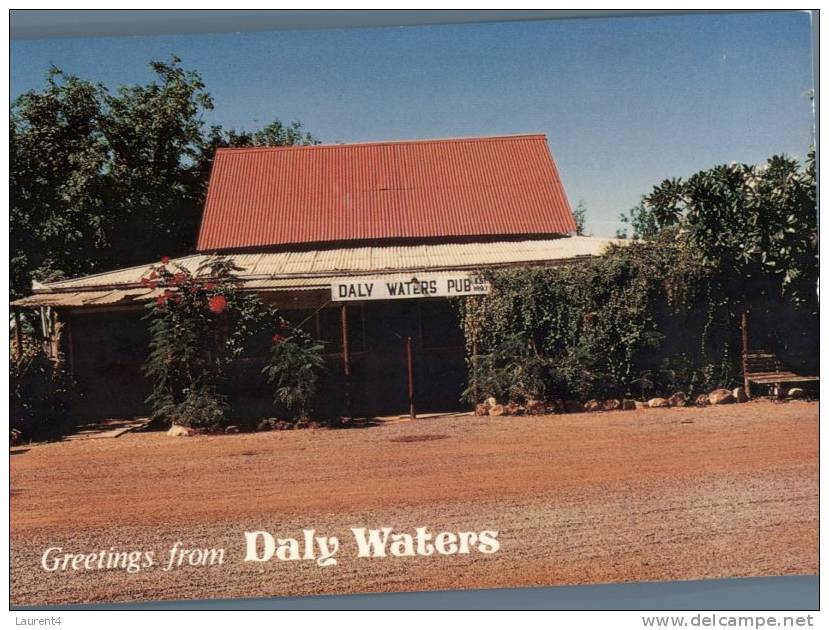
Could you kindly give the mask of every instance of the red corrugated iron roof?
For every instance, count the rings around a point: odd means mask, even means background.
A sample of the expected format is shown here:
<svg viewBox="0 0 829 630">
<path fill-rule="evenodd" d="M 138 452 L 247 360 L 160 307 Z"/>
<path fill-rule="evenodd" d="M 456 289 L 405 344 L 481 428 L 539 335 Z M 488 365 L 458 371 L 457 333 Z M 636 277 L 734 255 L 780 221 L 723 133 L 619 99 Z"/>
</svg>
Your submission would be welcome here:
<svg viewBox="0 0 829 630">
<path fill-rule="evenodd" d="M 544 134 L 516 136 L 297 147 L 219 149 L 216 154 L 197 246 L 199 251 L 257 248 L 290 244 L 458 237 L 559 234 L 576 231 L 572 213 Z"/>
</svg>

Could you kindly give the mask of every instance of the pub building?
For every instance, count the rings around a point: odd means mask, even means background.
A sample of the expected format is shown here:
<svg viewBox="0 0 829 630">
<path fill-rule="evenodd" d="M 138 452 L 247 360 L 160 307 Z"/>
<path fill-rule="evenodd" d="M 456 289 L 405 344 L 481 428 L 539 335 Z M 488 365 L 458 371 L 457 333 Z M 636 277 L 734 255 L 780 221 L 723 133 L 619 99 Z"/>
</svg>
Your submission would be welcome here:
<svg viewBox="0 0 829 630">
<path fill-rule="evenodd" d="M 600 254 L 612 239 L 575 236 L 576 223 L 544 134 L 286 147 L 217 149 L 194 253 L 172 260 L 194 271 L 206 257 L 217 253 L 231 257 L 239 267 L 244 290 L 254 291 L 279 308 L 282 315 L 324 343 L 328 367 L 322 385 L 323 412 L 363 416 L 442 412 L 465 408 L 459 400 L 467 378 L 464 338 L 451 300 L 488 292 L 487 284 L 478 280 L 476 271 L 499 267 L 560 264 Z M 147 265 L 34 286 L 32 295 L 12 303 L 12 309 L 37 308 L 51 342 L 46 345 L 57 357 L 58 347 L 82 395 L 82 414 L 101 417 L 146 416 L 150 384 L 141 371 L 149 341 L 144 305 L 159 293 L 140 282 L 150 269 Z M 261 364 L 239 366 L 232 376 L 235 393 L 252 405 L 267 405 L 271 394 L 262 390 Z"/>
</svg>

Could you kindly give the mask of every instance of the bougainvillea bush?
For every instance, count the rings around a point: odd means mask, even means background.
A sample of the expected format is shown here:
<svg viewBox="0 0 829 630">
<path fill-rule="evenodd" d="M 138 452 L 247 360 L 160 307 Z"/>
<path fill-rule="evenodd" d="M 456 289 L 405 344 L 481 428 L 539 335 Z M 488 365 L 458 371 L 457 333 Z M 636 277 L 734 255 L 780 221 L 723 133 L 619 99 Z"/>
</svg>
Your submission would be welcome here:
<svg viewBox="0 0 829 630">
<path fill-rule="evenodd" d="M 231 389 L 228 385 L 231 363 L 245 357 L 271 355 L 276 356 L 296 350 L 304 367 L 312 350 L 292 344 L 282 349 L 283 333 L 290 329 L 274 307 L 266 304 L 255 294 L 242 290 L 236 273 L 241 270 L 225 257 L 214 257 L 207 260 L 194 271 L 163 258 L 142 280 L 143 285 L 156 291 L 157 295 L 148 306 L 150 353 L 144 369 L 153 382 L 153 391 L 147 402 L 151 404 L 153 416 L 177 425 L 214 430 L 233 421 Z M 302 399 L 309 390 L 313 393 L 313 384 L 299 383 L 285 376 L 277 391 L 277 399 L 286 398 L 298 404 L 297 409 L 304 414 L 309 411 L 309 404 Z M 317 362 L 312 362 L 313 368 L 302 372 L 308 380 L 315 382 Z M 265 365 L 272 379 L 277 377 L 281 368 Z"/>
</svg>

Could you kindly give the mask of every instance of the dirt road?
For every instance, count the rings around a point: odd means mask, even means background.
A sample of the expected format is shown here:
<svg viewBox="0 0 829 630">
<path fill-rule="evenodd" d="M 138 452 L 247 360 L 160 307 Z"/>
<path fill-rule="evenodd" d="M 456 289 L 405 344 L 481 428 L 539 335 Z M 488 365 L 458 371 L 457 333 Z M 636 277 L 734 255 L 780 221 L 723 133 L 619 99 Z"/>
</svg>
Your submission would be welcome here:
<svg viewBox="0 0 829 630">
<path fill-rule="evenodd" d="M 526 418 L 439 418 L 361 429 L 294 431 L 175 439 L 160 433 L 135 433 L 112 439 L 36 445 L 11 457 L 12 604 L 242 597 L 428 589 L 474 588 L 816 573 L 818 565 L 818 404 L 796 401 L 784 404 L 761 401 L 713 408 L 662 409 Z M 432 532 L 498 530 L 498 553 L 414 557 L 358 558 L 351 527 L 390 528 L 414 534 L 415 527 L 427 527 Z M 245 531 L 264 530 L 279 538 L 302 537 L 302 528 L 314 528 L 317 535 L 337 536 L 342 543 L 335 566 L 320 567 L 313 561 L 245 563 Z M 40 560 L 49 547 L 60 547 L 63 553 L 153 550 L 158 564 L 133 573 L 117 568 L 44 571 Z M 224 564 L 164 569 L 169 548 L 178 540 L 186 548 L 225 548 Z"/>
</svg>

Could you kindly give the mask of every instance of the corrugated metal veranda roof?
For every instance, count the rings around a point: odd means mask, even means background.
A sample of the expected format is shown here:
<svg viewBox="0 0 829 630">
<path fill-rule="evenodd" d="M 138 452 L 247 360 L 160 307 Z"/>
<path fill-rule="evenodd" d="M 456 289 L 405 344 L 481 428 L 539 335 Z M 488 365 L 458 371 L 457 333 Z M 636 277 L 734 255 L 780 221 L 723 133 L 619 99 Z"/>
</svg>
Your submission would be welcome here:
<svg viewBox="0 0 829 630">
<path fill-rule="evenodd" d="M 601 255 L 609 245 L 627 243 L 616 239 L 586 237 L 561 237 L 563 238 L 436 245 L 379 246 L 291 252 L 247 253 L 227 255 L 243 270 L 238 274 L 246 289 L 260 291 L 322 289 L 343 276 L 387 277 L 411 273 L 426 274 L 450 271 L 471 271 L 503 266 L 530 264 L 555 264 L 585 257 Z M 35 287 L 34 294 L 16 301 L 12 306 L 94 306 L 146 301 L 157 293 L 141 285 L 141 278 L 149 274 L 149 264 L 69 280 L 40 284 Z M 196 254 L 172 260 L 193 272 L 208 258 L 208 254 Z"/>
</svg>

